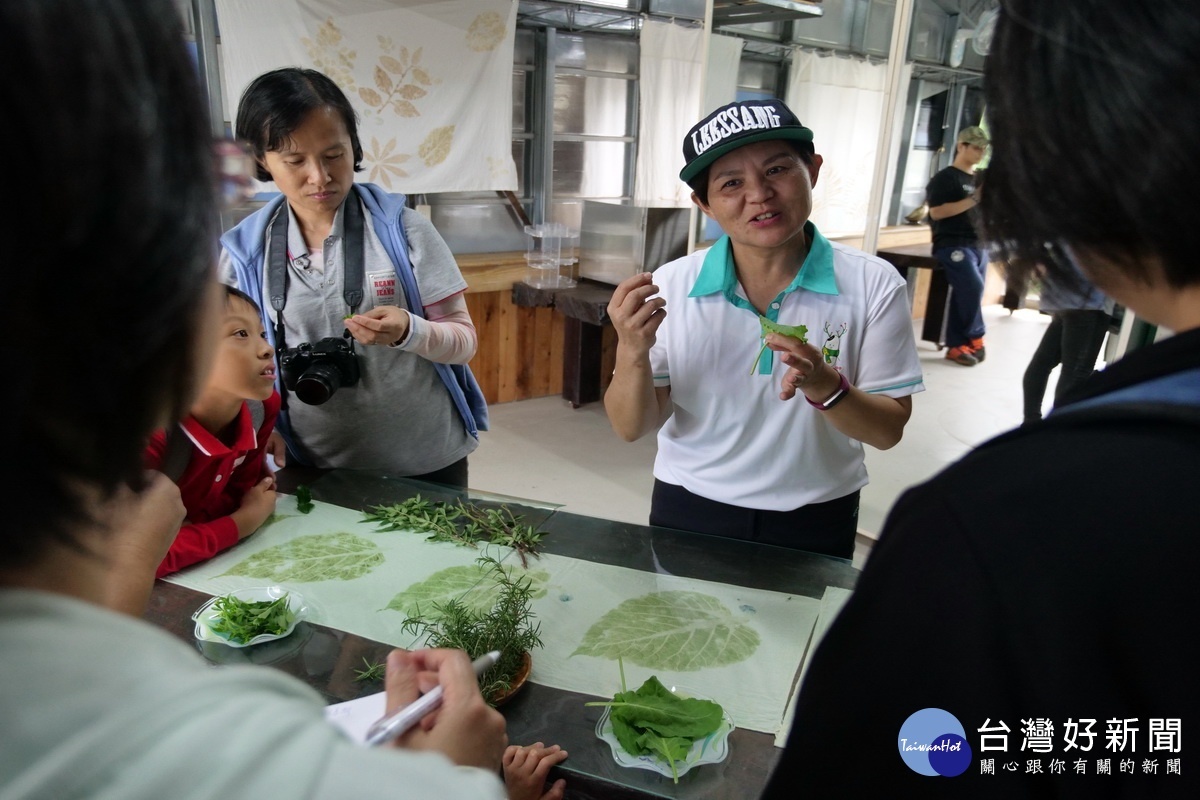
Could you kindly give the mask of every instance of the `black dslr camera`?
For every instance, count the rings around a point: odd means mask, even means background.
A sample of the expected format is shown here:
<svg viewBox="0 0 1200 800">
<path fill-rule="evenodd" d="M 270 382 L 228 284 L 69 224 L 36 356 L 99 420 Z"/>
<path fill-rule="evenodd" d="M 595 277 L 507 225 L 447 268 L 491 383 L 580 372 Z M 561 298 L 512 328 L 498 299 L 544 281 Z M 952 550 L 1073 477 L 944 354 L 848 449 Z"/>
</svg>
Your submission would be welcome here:
<svg viewBox="0 0 1200 800">
<path fill-rule="evenodd" d="M 328 337 L 313 343 L 306 342 L 283 351 L 279 359 L 284 385 L 306 404 L 317 405 L 324 403 L 342 386 L 354 386 L 360 379 L 360 367 L 351 341 L 341 337 Z"/>
</svg>

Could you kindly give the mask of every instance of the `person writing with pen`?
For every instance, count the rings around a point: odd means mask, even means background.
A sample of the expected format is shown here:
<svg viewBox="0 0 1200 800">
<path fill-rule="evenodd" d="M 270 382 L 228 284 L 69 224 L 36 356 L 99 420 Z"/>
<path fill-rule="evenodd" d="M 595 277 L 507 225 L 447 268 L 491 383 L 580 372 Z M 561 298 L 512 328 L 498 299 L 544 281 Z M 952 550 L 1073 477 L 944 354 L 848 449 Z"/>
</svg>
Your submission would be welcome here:
<svg viewBox="0 0 1200 800">
<path fill-rule="evenodd" d="M 219 203 L 218 176 L 207 111 L 175 3 L 168 0 L 5 0 L 0 12 L 0 103 L 14 119 L 38 119 L 38 135 L 0 126 L 0 144 L 11 154 L 9 177 L 29 192 L 0 222 L 15 269 L 0 296 L 0 311 L 15 330 L 34 331 L 43 353 L 70 353 L 69 383 L 60 357 L 30 357 L 11 370 L 0 398 L 3 449 L 22 454 L 21 468 L 10 476 L 0 548 L 0 795 L 27 797 L 111 797 L 123 800 L 358 797 L 535 798 L 543 795 L 541 779 L 563 751 L 535 746 L 507 752 L 506 720 L 484 701 L 465 652 L 448 650 L 394 651 L 388 657 L 386 688 L 390 713 L 440 685 L 442 706 L 388 749 L 360 747 L 324 719 L 324 698 L 296 679 L 269 667 L 212 667 L 189 645 L 139 619 L 158 567 L 185 515 L 178 488 L 160 473 L 143 471 L 142 452 L 152 432 L 185 415 L 210 363 L 222 301 L 215 274 Z M 68 315 L 49 323 L 46 277 L 76 298 Z M 561 781 L 543 796 L 562 797 Z M 64 169 L 47 181 L 46 164 Z"/>
</svg>

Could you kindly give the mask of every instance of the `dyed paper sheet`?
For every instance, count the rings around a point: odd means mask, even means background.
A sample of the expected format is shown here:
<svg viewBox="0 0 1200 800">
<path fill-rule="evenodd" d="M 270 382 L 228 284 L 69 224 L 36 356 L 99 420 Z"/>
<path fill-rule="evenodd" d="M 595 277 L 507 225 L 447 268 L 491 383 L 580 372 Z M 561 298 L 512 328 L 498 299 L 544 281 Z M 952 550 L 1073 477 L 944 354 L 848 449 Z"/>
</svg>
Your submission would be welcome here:
<svg viewBox="0 0 1200 800">
<path fill-rule="evenodd" d="M 238 100 L 248 83 L 267 70 L 288 66 L 310 67 L 326 73 L 346 93 L 360 119 L 359 130 L 365 169 L 358 177 L 390 190 L 408 193 L 518 189 L 512 153 L 512 71 L 517 0 L 215 0 L 221 37 L 226 119 L 235 120 Z M 275 184 L 261 184 L 260 190 L 275 191 Z"/>
<path fill-rule="evenodd" d="M 534 653 L 533 682 L 603 697 L 620 690 L 618 656 L 624 664 L 627 688 L 635 688 L 653 673 L 665 684 L 721 703 L 739 727 L 778 735 L 795 679 L 823 605 L 818 599 L 634 570 L 548 554 L 535 559 L 519 574 L 530 579 L 544 647 Z M 168 577 L 169 581 L 215 595 L 252 586 L 281 585 L 303 594 L 314 622 L 405 648 L 420 644 L 400 627 L 407 613 L 456 596 L 467 603 L 489 604 L 493 588 L 476 559 L 485 552 L 512 569 L 523 570 L 511 550 L 492 546 L 480 549 L 427 541 L 424 535 L 401 531 L 381 532 L 359 512 L 317 501 L 309 515 L 298 514 L 293 496 L 280 495 L 276 517 L 260 531 L 218 557 Z"/>
</svg>

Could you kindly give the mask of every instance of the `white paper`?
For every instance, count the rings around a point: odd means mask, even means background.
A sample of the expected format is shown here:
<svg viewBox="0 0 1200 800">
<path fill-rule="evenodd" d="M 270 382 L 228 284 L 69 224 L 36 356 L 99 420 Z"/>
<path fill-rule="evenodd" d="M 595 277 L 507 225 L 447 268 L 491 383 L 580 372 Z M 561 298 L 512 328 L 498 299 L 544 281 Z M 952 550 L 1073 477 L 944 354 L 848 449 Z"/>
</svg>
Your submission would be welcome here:
<svg viewBox="0 0 1200 800">
<path fill-rule="evenodd" d="M 827 586 L 823 595 L 817 620 L 813 628 L 811 640 L 805 652 L 796 682 L 786 708 L 782 724 L 775 737 L 775 746 L 784 748 L 793 723 L 798 695 L 812 655 L 826 632 L 850 596 L 851 590 L 831 586 Z"/>
<path fill-rule="evenodd" d="M 386 692 L 380 692 L 368 696 L 326 706 L 325 711 L 326 719 L 339 728 L 354 741 L 361 744 L 365 743 L 367 732 L 371 725 L 383 716 L 386 710 Z"/>
</svg>

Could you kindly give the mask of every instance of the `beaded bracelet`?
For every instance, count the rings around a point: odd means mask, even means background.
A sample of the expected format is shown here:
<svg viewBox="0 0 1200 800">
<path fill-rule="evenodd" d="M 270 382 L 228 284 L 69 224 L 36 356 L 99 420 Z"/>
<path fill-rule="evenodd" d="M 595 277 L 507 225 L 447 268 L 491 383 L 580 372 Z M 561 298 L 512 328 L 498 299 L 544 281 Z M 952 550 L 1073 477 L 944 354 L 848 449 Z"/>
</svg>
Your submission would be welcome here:
<svg viewBox="0 0 1200 800">
<path fill-rule="evenodd" d="M 851 386 L 848 380 L 844 374 L 839 372 L 840 382 L 839 386 L 833 394 L 823 402 L 814 401 L 806 396 L 804 397 L 810 405 L 819 410 L 826 411 L 832 408 L 848 395 Z"/>
</svg>

